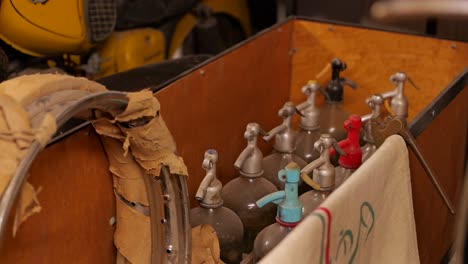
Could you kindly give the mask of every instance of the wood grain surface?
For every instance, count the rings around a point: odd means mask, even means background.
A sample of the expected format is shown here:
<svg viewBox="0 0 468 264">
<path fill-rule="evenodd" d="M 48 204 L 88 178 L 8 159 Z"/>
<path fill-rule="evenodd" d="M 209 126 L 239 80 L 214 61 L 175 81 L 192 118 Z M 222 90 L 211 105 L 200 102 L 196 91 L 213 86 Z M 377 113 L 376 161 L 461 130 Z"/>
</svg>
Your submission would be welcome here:
<svg viewBox="0 0 468 264">
<path fill-rule="evenodd" d="M 438 176 L 442 185 L 455 206 L 459 207 L 461 191 L 463 183 L 466 156 L 467 136 L 468 128 L 467 124 L 468 116 L 468 90 L 465 88 L 452 102 L 423 132 L 417 139 L 423 154 Z M 443 256 L 449 249 L 451 244 L 454 240 L 456 216 L 450 214 L 432 184 L 413 152 L 410 149 L 410 165 L 412 181 L 413 200 L 420 258 L 422 263 L 439 263 Z"/>
<path fill-rule="evenodd" d="M 41 152 L 31 167 L 29 181 L 36 187 L 42 187 L 42 191 L 38 195 L 42 208 L 41 212 L 32 216 L 20 226 L 15 239 L 8 233 L 0 254 L 0 263 L 16 264 L 25 263 L 49 264 L 54 263 L 115 263 L 115 256 L 116 252 L 113 242 L 113 228 L 109 223 L 110 218 L 115 215 L 115 202 L 112 190 L 112 179 L 108 170 L 108 162 L 98 137 L 91 126 L 81 130 L 51 146 Z"/>
</svg>

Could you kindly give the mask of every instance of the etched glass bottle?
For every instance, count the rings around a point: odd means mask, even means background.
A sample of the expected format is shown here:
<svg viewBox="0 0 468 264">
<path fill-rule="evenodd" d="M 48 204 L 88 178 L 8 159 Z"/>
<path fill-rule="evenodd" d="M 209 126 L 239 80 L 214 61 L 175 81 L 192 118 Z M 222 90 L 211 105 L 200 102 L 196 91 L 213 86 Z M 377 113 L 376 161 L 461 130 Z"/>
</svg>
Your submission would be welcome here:
<svg viewBox="0 0 468 264">
<path fill-rule="evenodd" d="M 315 97 L 316 93 L 320 88 L 319 84 L 315 81 L 309 81 L 308 84 L 302 87 L 302 92 L 307 96 L 307 100 L 296 107 L 302 114 L 300 121 L 300 131 L 297 138 L 295 154 L 306 162 L 309 163 L 318 158 L 320 153 L 314 148 L 314 144 L 320 136 L 319 121 L 320 110 L 315 106 Z"/>
<path fill-rule="evenodd" d="M 346 130 L 343 129 L 342 125 L 349 115 L 345 110 L 343 106 L 343 85 L 347 85 L 355 89 L 357 88 L 357 84 L 347 79 L 340 77 L 340 72 L 344 71 L 347 67 L 343 61 L 335 58 L 331 61 L 332 77 L 326 88 L 326 98 L 324 106 L 321 110 L 320 121 L 320 129 L 321 133 L 329 134 L 338 141 L 343 140 L 346 136 Z"/>
<path fill-rule="evenodd" d="M 269 131 L 267 136 L 264 136 L 263 139 L 268 142 L 274 137 L 275 139 L 274 149 L 273 153 L 263 158 L 263 166 L 265 178 L 266 178 L 271 182 L 279 189 L 284 189 L 284 182 L 280 181 L 275 175 L 288 164 L 291 162 L 297 163 L 301 168 L 306 165 L 306 162 L 293 153 L 295 149 L 297 133 L 291 127 L 291 121 L 292 117 L 296 112 L 297 110 L 291 102 L 288 102 L 278 111 L 278 115 L 283 119 L 283 123 Z"/>
<path fill-rule="evenodd" d="M 222 260 L 227 263 L 239 263 L 242 257 L 240 249 L 242 245 L 243 233 L 244 233 L 242 221 L 232 210 L 223 206 L 223 200 L 221 195 L 222 185 L 220 181 L 216 178 L 216 164 L 218 157 L 216 150 L 211 149 L 206 151 L 202 166 L 207 172 L 196 193 L 196 198 L 201 206 L 191 209 L 190 214 L 190 221 L 193 228 L 203 224 L 208 224 L 212 226 L 216 232 L 219 240 Z"/>
<path fill-rule="evenodd" d="M 366 100 L 366 104 L 372 109 L 372 113 L 365 115 L 361 117 L 362 123 L 363 123 L 364 131 L 363 139 L 365 143 L 361 148 L 362 152 L 362 162 L 364 162 L 368 159 L 374 154 L 377 149 L 372 133 L 371 122 L 376 119 L 380 117 L 381 107 L 383 103 L 383 98 L 380 94 L 376 94 Z"/>
<path fill-rule="evenodd" d="M 334 189 L 335 183 L 335 168 L 330 161 L 330 150 L 332 146 L 335 150 L 341 154 L 344 154 L 337 144 L 337 141 L 327 134 L 322 134 L 319 140 L 316 141 L 314 145 L 315 149 L 320 153 L 320 157 L 305 166 L 301 171 L 301 177 L 304 182 L 312 187 L 314 189 L 301 195 L 299 199 L 303 207 L 303 215 L 306 216 L 316 209 L 331 193 Z M 311 172 L 313 176 L 313 180 L 308 176 Z"/>
<path fill-rule="evenodd" d="M 272 204 L 260 208 L 255 205 L 256 201 L 266 195 L 277 191 L 278 189 L 269 181 L 262 177 L 264 173 L 262 165 L 263 155 L 261 151 L 257 146 L 257 139 L 259 134 L 266 135 L 257 123 L 249 123 L 243 136 L 247 141 L 247 146 L 241 153 L 234 164 L 235 168 L 239 170 L 240 175 L 226 184 L 223 188 L 222 192 L 224 200 L 224 206 L 233 210 L 239 216 L 243 223 L 244 227 L 244 236 L 242 248 L 242 253 L 248 253 L 252 252 L 254 239 L 261 230 L 274 222 L 274 217 L 276 213 L 276 206 Z"/>
</svg>

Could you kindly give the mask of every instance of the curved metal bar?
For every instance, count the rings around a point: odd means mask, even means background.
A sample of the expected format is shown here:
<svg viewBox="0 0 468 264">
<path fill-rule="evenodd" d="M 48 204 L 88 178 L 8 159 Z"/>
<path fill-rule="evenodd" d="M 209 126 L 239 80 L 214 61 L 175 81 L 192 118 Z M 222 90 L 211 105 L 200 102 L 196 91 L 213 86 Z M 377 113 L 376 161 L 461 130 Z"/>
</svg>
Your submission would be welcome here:
<svg viewBox="0 0 468 264">
<path fill-rule="evenodd" d="M 124 111 L 128 103 L 128 99 L 126 93 L 118 92 L 104 92 L 102 93 L 94 94 L 83 98 L 78 101 L 57 116 L 57 127 L 61 126 L 78 113 L 85 110 L 90 109 L 96 109 L 101 110 L 107 112 Z"/>
<path fill-rule="evenodd" d="M 27 176 L 27 173 L 33 161 L 42 149 L 42 146 L 36 141 L 34 141 L 25 156 L 20 162 L 15 174 L 12 178 L 7 186 L 3 195 L 0 201 L 0 238 L 3 238 L 5 232 L 8 219 L 14 204 L 25 181 Z M 63 124 L 72 117 L 83 110 L 95 108 L 96 109 L 108 110 L 112 108 L 114 109 L 118 108 L 125 109 L 128 102 L 127 96 L 123 93 L 115 92 L 106 92 L 85 97 L 75 103 L 58 116 L 56 118 L 58 127 Z"/>
<path fill-rule="evenodd" d="M 152 178 L 148 175 L 144 178 L 145 186 L 148 191 L 148 196 L 150 205 L 151 229 L 152 230 L 151 237 L 152 244 L 151 263 L 184 263 L 189 264 L 191 259 L 191 230 L 189 220 L 189 204 L 186 180 L 186 176 L 170 174 L 169 169 L 163 165 L 159 177 Z M 156 245 L 155 242 L 163 242 Z"/>
<path fill-rule="evenodd" d="M 146 173 L 143 177 L 145 188 L 147 192 L 147 195 L 150 208 L 150 212 L 151 248 L 151 263 L 154 264 L 163 263 L 167 263 L 167 255 L 166 248 L 164 244 L 156 245 L 156 241 L 165 241 L 165 225 L 167 225 L 168 219 L 165 215 L 164 207 L 162 202 L 158 203 L 157 201 L 164 201 L 164 195 L 162 189 L 162 184 L 159 178 L 152 178 L 148 175 Z"/>
<path fill-rule="evenodd" d="M 166 166 L 163 166 L 161 171 L 162 181 L 162 187 L 164 198 L 164 207 L 165 215 L 167 219 L 165 227 L 166 241 L 166 251 L 169 263 L 191 263 L 191 226 L 189 220 L 189 207 L 188 191 L 186 183 L 186 176 L 180 175 L 175 175 L 171 174 Z"/>
</svg>

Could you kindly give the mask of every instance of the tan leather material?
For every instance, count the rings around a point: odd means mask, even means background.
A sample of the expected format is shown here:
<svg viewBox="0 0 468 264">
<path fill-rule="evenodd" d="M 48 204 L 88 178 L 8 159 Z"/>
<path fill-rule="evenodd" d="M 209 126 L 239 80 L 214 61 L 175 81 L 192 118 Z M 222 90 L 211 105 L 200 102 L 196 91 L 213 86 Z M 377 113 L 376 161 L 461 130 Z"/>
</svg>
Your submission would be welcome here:
<svg viewBox="0 0 468 264">
<path fill-rule="evenodd" d="M 208 225 L 200 225 L 192 228 L 192 264 L 218 264 L 223 263 L 220 258 L 220 251 L 219 242 L 215 231 L 212 226 Z"/>
<path fill-rule="evenodd" d="M 3 193 L 7 185 L 15 173 L 20 161 L 24 154 L 24 150 L 28 148 L 34 139 L 42 139 L 46 132 L 42 133 L 40 137 L 37 138 L 29 123 L 28 115 L 21 105 L 17 103 L 13 97 L 0 93 L 0 149 L 3 151 L 0 151 L 0 193 Z M 26 182 L 24 185 L 19 198 L 14 221 L 12 235 L 14 236 L 21 223 L 35 213 L 39 213 L 41 209 L 35 191 L 32 185 Z M 47 119 L 46 123 L 50 122 Z"/>
<path fill-rule="evenodd" d="M 0 128 L 3 135 L 12 134 L 21 132 L 26 131 L 31 129 L 26 111 L 22 107 L 21 105 L 16 102 L 14 98 L 8 95 L 0 93 L 0 104 L 2 113 L 0 117 L 2 126 Z M 22 140 L 15 140 L 15 142 L 18 146 L 20 148 L 28 146 L 30 144 L 29 140 L 24 141 Z"/>
<path fill-rule="evenodd" d="M 30 183 L 26 182 L 23 187 L 18 201 L 18 205 L 16 211 L 13 229 L 13 236 L 15 236 L 17 230 L 20 224 L 24 222 L 28 218 L 34 214 L 39 213 L 42 209 L 39 202 L 37 195 L 40 191 L 40 189 L 36 190 L 34 188 Z"/>
<path fill-rule="evenodd" d="M 93 122 L 93 124 L 99 134 L 121 140 L 123 141 L 124 156 L 130 148 L 135 159 L 143 168 L 148 173 L 154 176 L 159 176 L 162 165 L 168 166 L 170 174 L 188 175 L 187 169 L 182 158 L 175 155 L 176 145 L 161 115 L 159 102 L 153 96 L 150 91 L 143 91 L 129 94 L 129 105 L 125 111 L 113 120 L 101 118 Z M 151 121 L 144 125 L 131 128 L 127 128 L 117 125 L 116 120 L 120 122 L 134 120 L 143 117 L 152 117 Z"/>
<path fill-rule="evenodd" d="M 92 92 L 102 92 L 108 90 L 102 85 L 81 77 L 73 77 L 68 75 L 54 74 L 35 74 L 33 75 L 25 75 L 0 83 L 0 93 L 6 94 L 12 97 L 23 106 L 26 106 L 36 99 L 50 93 L 63 90 L 82 90 Z"/>
<path fill-rule="evenodd" d="M 109 169 L 113 176 L 115 190 L 127 200 L 129 201 L 136 202 L 148 206 L 149 204 L 144 185 L 143 177 L 146 176 L 139 164 L 136 162 L 131 153 L 124 155 L 124 151 L 122 147 L 122 143 L 120 141 L 106 137 L 102 137 L 101 140 L 103 143 L 109 162 Z"/>
<path fill-rule="evenodd" d="M 35 131 L 35 139 L 40 143 L 42 147 L 45 147 L 48 142 L 55 133 L 57 130 L 57 126 L 55 118 L 51 115 L 50 114 L 46 114 L 42 120 L 39 126 Z"/>
<path fill-rule="evenodd" d="M 130 262 L 121 254 L 119 253 L 121 252 L 117 252 L 116 263 L 117 264 L 129 264 Z"/>
<path fill-rule="evenodd" d="M 99 118 L 95 120 L 90 121 L 98 134 L 103 135 L 104 135 L 111 138 L 117 139 L 123 142 L 125 140 L 125 136 L 122 133 L 120 128 L 116 125 L 114 125 L 115 121 L 104 118 Z M 96 113 L 97 116 L 99 116 L 99 113 Z"/>
<path fill-rule="evenodd" d="M 129 102 L 124 112 L 116 116 L 115 120 L 123 122 L 133 120 L 142 117 L 151 117 L 155 116 L 160 109 L 159 101 L 155 98 L 150 90 L 144 90 L 142 91 L 128 94 Z"/>
<path fill-rule="evenodd" d="M 6 186 L 15 172 L 20 159 L 22 156 L 22 148 L 29 145 L 30 139 L 26 140 L 26 138 L 20 139 L 16 139 L 12 136 L 14 131 L 18 132 L 23 131 L 30 130 L 27 114 L 21 106 L 10 96 L 0 93 L 0 149 L 3 149 L 0 153 L 0 193 L 3 193 Z"/>
<path fill-rule="evenodd" d="M 120 199 L 116 198 L 117 208 L 117 215 L 116 220 L 117 226 L 114 236 L 114 242 L 118 250 L 130 263 L 139 264 L 143 264 L 150 263 L 151 250 L 150 249 L 150 237 L 151 233 L 150 226 L 150 218 L 136 211 L 123 203 Z"/>
</svg>

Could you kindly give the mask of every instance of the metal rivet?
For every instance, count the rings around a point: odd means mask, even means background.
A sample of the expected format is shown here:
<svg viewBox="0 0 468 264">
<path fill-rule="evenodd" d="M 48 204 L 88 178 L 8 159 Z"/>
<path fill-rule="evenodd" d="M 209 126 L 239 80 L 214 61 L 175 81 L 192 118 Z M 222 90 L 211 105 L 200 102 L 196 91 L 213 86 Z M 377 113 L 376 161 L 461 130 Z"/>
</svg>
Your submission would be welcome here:
<svg viewBox="0 0 468 264">
<path fill-rule="evenodd" d="M 433 109 L 431 112 L 432 117 L 435 117 L 436 113 L 435 109 L 434 111 Z"/>
<path fill-rule="evenodd" d="M 297 49 L 295 48 L 291 48 L 288 53 L 289 55 L 290 56 L 291 56 L 297 52 Z"/>
<path fill-rule="evenodd" d="M 454 42 L 452 45 L 451 43 L 451 48 L 454 49 L 458 48 L 457 47 L 457 46 Z"/>
<path fill-rule="evenodd" d="M 116 220 L 115 216 L 114 216 L 110 218 L 109 223 L 110 226 L 114 226 L 116 224 Z"/>
<path fill-rule="evenodd" d="M 200 75 L 204 75 L 205 73 L 205 71 L 203 70 L 201 70 L 199 71 Z"/>
<path fill-rule="evenodd" d="M 171 254 L 173 251 L 173 246 L 172 245 L 168 245 L 166 249 L 166 253 Z"/>
<path fill-rule="evenodd" d="M 170 201 L 170 197 L 171 199 L 170 195 L 166 195 L 168 194 L 164 195 L 163 196 L 164 201 Z"/>
<path fill-rule="evenodd" d="M 167 219 L 161 219 L 161 223 L 163 224 L 167 223 Z"/>
</svg>

